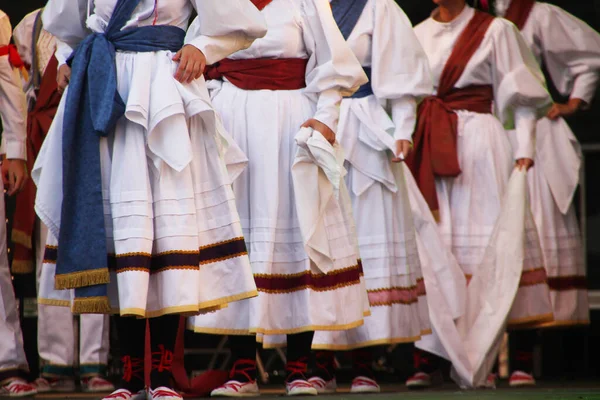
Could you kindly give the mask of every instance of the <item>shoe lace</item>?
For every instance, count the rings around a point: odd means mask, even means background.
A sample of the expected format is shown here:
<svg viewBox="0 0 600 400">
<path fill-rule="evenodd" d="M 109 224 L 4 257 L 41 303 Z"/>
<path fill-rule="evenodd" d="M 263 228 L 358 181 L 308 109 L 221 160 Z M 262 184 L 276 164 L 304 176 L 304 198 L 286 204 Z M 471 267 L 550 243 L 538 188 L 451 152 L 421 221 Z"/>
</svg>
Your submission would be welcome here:
<svg viewBox="0 0 600 400">
<path fill-rule="evenodd" d="M 372 363 L 372 353 L 366 351 L 358 350 L 354 350 L 352 353 L 353 361 L 353 365 L 355 372 L 365 376 L 369 378 L 373 378 Z"/>
<path fill-rule="evenodd" d="M 246 377 L 250 383 L 254 380 L 249 373 L 256 370 L 256 360 L 248 359 L 239 359 L 234 363 L 230 372 L 230 378 L 233 379 L 236 375 L 240 374 Z"/>
<path fill-rule="evenodd" d="M 305 379 L 305 374 L 308 370 L 308 357 L 303 357 L 295 361 L 288 361 L 286 365 L 285 370 L 287 371 L 288 375 L 287 381 L 290 382 L 295 379 Z"/>
<path fill-rule="evenodd" d="M 321 372 L 327 374 L 326 378 L 331 379 L 333 378 L 333 374 L 335 369 L 335 357 L 333 352 L 325 351 L 319 351 L 315 353 L 315 361 L 317 369 Z"/>
<path fill-rule="evenodd" d="M 152 391 L 152 397 L 172 397 L 183 398 L 180 394 L 169 388 L 164 387 L 160 387 Z"/>
<path fill-rule="evenodd" d="M 143 380 L 144 365 L 144 359 L 140 357 L 132 357 L 128 355 L 122 357 L 123 367 L 123 375 L 122 379 L 126 382 L 130 382 L 134 377 L 138 379 Z"/>
<path fill-rule="evenodd" d="M 423 356 L 421 352 L 419 351 L 414 351 L 413 356 L 413 360 L 415 369 L 420 370 L 422 366 L 427 365 L 429 364 L 429 360 L 427 357 Z"/>
<path fill-rule="evenodd" d="M 173 352 L 166 349 L 164 345 L 159 345 L 158 347 L 159 351 L 155 352 L 152 352 L 152 369 L 161 372 L 167 371 L 171 371 L 173 360 Z"/>
</svg>

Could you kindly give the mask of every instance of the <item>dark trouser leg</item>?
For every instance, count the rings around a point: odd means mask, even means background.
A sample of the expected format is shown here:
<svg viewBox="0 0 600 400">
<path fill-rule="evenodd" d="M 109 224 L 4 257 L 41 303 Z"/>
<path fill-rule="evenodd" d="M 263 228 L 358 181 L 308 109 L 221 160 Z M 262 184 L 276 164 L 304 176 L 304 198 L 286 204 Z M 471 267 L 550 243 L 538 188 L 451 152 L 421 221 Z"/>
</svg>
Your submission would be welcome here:
<svg viewBox="0 0 600 400">
<path fill-rule="evenodd" d="M 372 368 L 373 360 L 373 354 L 372 349 L 368 348 L 361 349 L 356 349 L 352 351 L 353 372 L 355 377 L 362 376 L 372 379 L 376 379 L 375 378 Z"/>
<path fill-rule="evenodd" d="M 533 354 L 535 346 L 537 342 L 538 332 L 537 330 L 518 330 L 510 333 L 510 337 L 511 341 L 514 341 L 514 346 L 510 346 L 514 349 L 514 354 L 511 361 L 511 371 L 522 371 L 528 373 L 533 373 Z"/>
<path fill-rule="evenodd" d="M 256 357 L 257 345 L 255 336 L 241 336 L 233 335 L 229 337 L 229 344 L 234 364 L 231 371 L 230 378 L 243 383 L 255 381 L 257 376 Z"/>
<path fill-rule="evenodd" d="M 287 335 L 287 361 L 286 370 L 288 374 L 287 379 L 288 382 L 299 379 L 306 380 L 306 373 L 308 370 L 308 364 L 310 356 L 314 331 L 295 334 Z"/>
<path fill-rule="evenodd" d="M 416 370 L 425 373 L 430 374 L 437 371 L 441 368 L 441 360 L 438 356 L 428 352 L 418 349 L 415 347 L 413 355 L 414 357 L 414 366 Z"/>
<path fill-rule="evenodd" d="M 166 315 L 159 317 L 150 319 L 150 338 L 151 344 L 152 366 L 150 377 L 150 385 L 153 390 L 162 386 L 167 387 L 171 387 L 173 354 L 175 349 L 175 345 L 179 324 L 180 315 Z"/>
<path fill-rule="evenodd" d="M 145 347 L 146 325 L 146 319 L 140 319 L 133 317 L 115 317 L 119 337 L 123 367 L 123 374 L 119 388 L 127 389 L 134 393 L 144 389 L 144 359 Z"/>
<path fill-rule="evenodd" d="M 335 376 L 335 369 L 336 371 L 335 362 L 335 355 L 333 351 L 316 351 L 315 356 L 316 368 L 315 375 L 327 381 L 332 380 Z"/>
</svg>

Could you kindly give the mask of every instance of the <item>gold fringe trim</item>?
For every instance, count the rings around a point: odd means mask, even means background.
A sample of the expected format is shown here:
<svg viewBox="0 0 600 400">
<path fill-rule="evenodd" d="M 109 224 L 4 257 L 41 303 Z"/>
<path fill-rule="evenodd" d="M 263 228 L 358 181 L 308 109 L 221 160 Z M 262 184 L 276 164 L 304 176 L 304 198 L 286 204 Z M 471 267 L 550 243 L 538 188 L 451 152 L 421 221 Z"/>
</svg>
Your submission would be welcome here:
<svg viewBox="0 0 600 400">
<path fill-rule="evenodd" d="M 201 251 L 204 250 L 227 244 L 238 241 L 242 241 L 245 240 L 243 236 L 242 237 L 238 237 L 223 241 L 218 242 L 203 246 L 200 246 L 199 250 Z"/>
<path fill-rule="evenodd" d="M 13 260 L 11 268 L 12 273 L 17 274 L 26 274 L 33 273 L 34 271 L 33 262 L 29 260 Z"/>
<path fill-rule="evenodd" d="M 349 324 L 330 326 L 312 325 L 296 328 L 277 330 L 264 330 L 260 328 L 239 329 L 217 328 L 211 328 L 195 326 L 190 320 L 187 325 L 187 329 L 191 330 L 197 333 L 220 335 L 254 336 L 258 333 L 265 335 L 275 335 L 300 333 L 308 331 L 315 331 L 319 330 L 324 331 L 341 331 L 356 328 L 364 324 L 364 320 L 360 320 Z M 257 342 L 262 343 L 263 339 L 257 337 Z M 275 344 L 273 345 L 276 347 L 279 345 Z"/>
<path fill-rule="evenodd" d="M 542 323 L 536 325 L 537 328 L 555 328 L 566 327 L 581 326 L 585 326 L 590 325 L 590 321 L 589 319 L 587 320 L 577 320 L 557 321 L 553 321 Z"/>
<path fill-rule="evenodd" d="M 23 232 L 15 229 L 14 228 L 11 235 L 11 239 L 14 244 L 18 244 L 28 249 L 32 249 L 32 237 Z"/>
<path fill-rule="evenodd" d="M 260 328 L 250 328 L 251 333 L 259 333 L 263 335 L 270 335 L 293 334 L 300 333 L 308 331 L 340 331 L 353 329 L 358 327 L 364 325 L 364 320 L 362 319 L 351 323 L 339 325 L 311 325 L 303 327 L 289 329 L 269 330 L 264 329 Z"/>
<path fill-rule="evenodd" d="M 181 314 L 185 316 L 195 316 L 200 314 L 204 314 L 217 311 L 222 309 L 227 308 L 228 304 L 234 302 L 258 296 L 258 291 L 251 291 L 208 301 L 194 305 L 173 306 L 151 311 L 147 311 L 141 308 L 132 308 L 114 309 L 110 312 L 124 316 L 133 316 L 141 318 L 154 318 L 169 314 Z"/>
<path fill-rule="evenodd" d="M 103 268 L 94 270 L 73 272 L 64 274 L 56 274 L 55 279 L 55 289 L 59 290 L 79 288 L 84 287 L 103 284 L 108 284 L 110 281 L 110 274 L 108 269 Z"/>
<path fill-rule="evenodd" d="M 38 298 L 38 305 L 56 306 L 63 307 L 70 307 L 71 305 L 71 301 L 67 300 L 48 299 L 44 298 Z"/>
<path fill-rule="evenodd" d="M 507 324 L 508 328 L 512 330 L 527 329 L 531 329 L 536 328 L 543 324 L 554 321 L 554 315 L 551 313 L 547 314 L 534 316 L 515 319 L 509 320 Z"/>
<path fill-rule="evenodd" d="M 313 342 L 312 349 L 315 350 L 347 351 L 367 347 L 385 345 L 389 345 L 409 343 L 413 343 L 421 339 L 421 335 L 410 337 L 401 337 L 389 338 L 367 341 L 362 342 L 353 344 L 342 345 L 330 344 L 314 344 Z M 269 345 L 264 346 L 265 349 L 271 348 L 271 345 L 267 344 Z"/>
<path fill-rule="evenodd" d="M 217 258 L 206 260 L 199 263 L 200 266 L 210 264 L 221 262 L 231 259 L 249 255 L 248 254 L 247 251 L 242 251 L 244 252 L 241 252 L 225 256 Z"/>
<path fill-rule="evenodd" d="M 75 298 L 73 302 L 72 309 L 73 314 L 111 314 L 111 309 L 108 298 L 107 296 L 94 296 L 96 297 Z"/>
<path fill-rule="evenodd" d="M 293 289 L 269 289 L 259 288 L 258 291 L 263 293 L 272 294 L 287 294 L 309 289 L 315 292 L 323 292 L 332 291 L 348 287 L 355 286 L 360 284 L 360 278 L 359 280 L 351 281 L 337 284 L 332 286 L 322 287 L 317 287 L 313 285 L 309 284 L 304 285 L 292 288 Z"/>
</svg>

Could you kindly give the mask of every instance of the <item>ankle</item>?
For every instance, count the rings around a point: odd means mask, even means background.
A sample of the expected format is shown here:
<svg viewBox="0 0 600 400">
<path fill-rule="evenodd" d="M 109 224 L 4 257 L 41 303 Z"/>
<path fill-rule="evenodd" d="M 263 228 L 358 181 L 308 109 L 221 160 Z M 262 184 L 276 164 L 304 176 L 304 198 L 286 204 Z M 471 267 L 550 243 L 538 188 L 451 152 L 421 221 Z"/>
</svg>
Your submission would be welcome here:
<svg viewBox="0 0 600 400">
<path fill-rule="evenodd" d="M 234 380 L 243 383 L 253 382 L 256 381 L 257 373 L 256 361 L 251 359 L 238 359 L 234 364 L 231 369 L 230 374 L 230 380 Z"/>
<path fill-rule="evenodd" d="M 306 375 L 308 370 L 308 357 L 303 357 L 297 360 L 288 360 L 285 368 L 287 373 L 286 383 L 292 382 L 295 380 L 305 380 L 307 379 Z"/>
<path fill-rule="evenodd" d="M 334 379 L 336 376 L 336 371 L 335 356 L 333 352 L 327 351 L 319 351 L 315 353 L 315 361 L 316 367 L 314 373 L 314 375 L 328 381 Z"/>
</svg>

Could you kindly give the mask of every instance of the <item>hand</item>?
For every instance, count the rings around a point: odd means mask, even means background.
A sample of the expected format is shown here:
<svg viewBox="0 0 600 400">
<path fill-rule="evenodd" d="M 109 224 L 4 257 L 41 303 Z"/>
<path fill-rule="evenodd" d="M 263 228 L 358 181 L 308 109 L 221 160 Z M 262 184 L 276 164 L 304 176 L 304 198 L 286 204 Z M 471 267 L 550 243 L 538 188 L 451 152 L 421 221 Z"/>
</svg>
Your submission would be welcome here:
<svg viewBox="0 0 600 400">
<path fill-rule="evenodd" d="M 24 160 L 15 159 L 9 160 L 8 173 L 8 195 L 11 196 L 19 192 L 23 189 L 28 178 L 28 174 L 26 162 Z"/>
<path fill-rule="evenodd" d="M 572 98 L 565 104 L 555 103 L 551 108 L 547 114 L 547 117 L 552 120 L 556 120 L 560 117 L 568 117 L 573 115 L 582 109 L 586 103 L 582 100 L 577 98 Z"/>
<path fill-rule="evenodd" d="M 516 161 L 516 167 L 520 170 L 521 170 L 525 169 L 526 171 L 530 169 L 534 164 L 534 162 L 532 159 L 526 158 L 521 158 Z"/>
<path fill-rule="evenodd" d="M 412 144 L 410 141 L 406 140 L 397 140 L 396 143 L 396 149 L 394 157 L 392 158 L 392 162 L 398 163 L 399 162 L 403 162 L 412 150 Z"/>
<path fill-rule="evenodd" d="M 64 64 L 59 67 L 57 74 L 57 85 L 58 85 L 57 89 L 60 94 L 62 94 L 69 83 L 70 78 L 71 74 L 71 68 L 66 64 Z"/>
<path fill-rule="evenodd" d="M 321 133 L 329 143 L 333 145 L 336 140 L 335 133 L 325 124 L 315 119 L 309 119 L 301 126 L 307 128 L 311 128 Z"/>
<path fill-rule="evenodd" d="M 1 164 L 1 171 L 3 186 L 8 189 L 9 181 L 9 172 L 10 160 L 8 160 L 4 159 Z"/>
<path fill-rule="evenodd" d="M 192 45 L 185 45 L 182 49 L 177 52 L 173 59 L 174 62 L 179 62 L 179 66 L 175 75 L 175 78 L 182 83 L 189 83 L 196 79 L 200 78 L 204 72 L 206 65 L 206 57 L 201 51 Z"/>
</svg>

